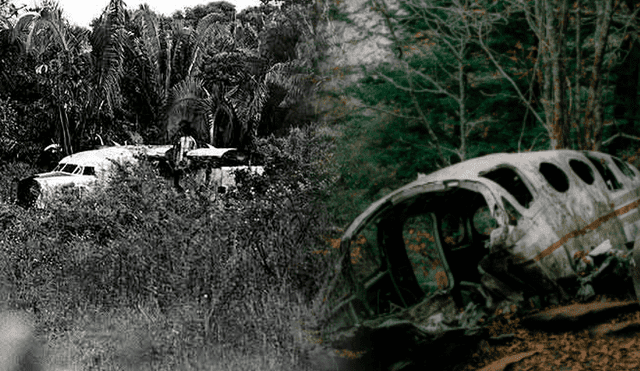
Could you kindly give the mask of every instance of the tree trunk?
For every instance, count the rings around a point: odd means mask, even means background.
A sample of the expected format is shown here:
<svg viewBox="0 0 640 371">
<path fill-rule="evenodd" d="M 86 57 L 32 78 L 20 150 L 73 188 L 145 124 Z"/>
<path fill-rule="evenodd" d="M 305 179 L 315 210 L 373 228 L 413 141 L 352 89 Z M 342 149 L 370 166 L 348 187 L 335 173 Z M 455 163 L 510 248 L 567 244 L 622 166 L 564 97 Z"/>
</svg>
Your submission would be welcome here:
<svg viewBox="0 0 640 371">
<path fill-rule="evenodd" d="M 460 160 L 463 161 L 466 159 L 466 154 L 467 150 L 466 143 L 466 134 L 467 120 L 466 116 L 465 87 L 466 89 L 465 82 L 464 64 L 462 60 L 458 64 L 458 73 L 460 101 L 459 106 L 460 137 L 461 145 L 460 143 L 459 154 Z"/>
<path fill-rule="evenodd" d="M 545 6 L 545 30 L 546 38 L 545 42 L 548 47 L 547 52 L 547 64 L 551 64 L 550 69 L 551 75 L 545 83 L 551 85 L 547 94 L 552 103 L 546 103 L 552 107 L 546 111 L 551 112 L 551 117 L 546 119 L 551 128 L 552 149 L 559 149 L 569 147 L 569 142 L 570 137 L 569 132 L 570 127 L 566 121 L 567 117 L 565 99 L 565 71 L 562 61 L 564 45 L 564 33 L 566 30 L 566 0 L 561 0 L 557 2 L 546 1 Z M 559 12 L 555 12 L 556 8 Z"/>
<path fill-rule="evenodd" d="M 589 90 L 584 122 L 586 134 L 586 141 L 587 149 L 599 151 L 602 143 L 603 114 L 601 78 L 603 59 L 609 33 L 611 18 L 613 11 L 613 0 L 598 0 L 596 4 L 597 11 L 596 16 L 596 34 L 594 35 L 595 45 L 593 68 Z"/>
<path fill-rule="evenodd" d="M 585 148 L 584 133 L 584 129 L 580 122 L 580 117 L 582 113 L 581 90 L 581 80 L 583 77 L 582 54 L 581 45 L 582 47 L 581 30 L 582 25 L 581 12 L 582 3 L 581 0 L 576 0 L 576 59 L 574 77 L 575 84 L 574 93 L 575 99 L 572 111 L 572 124 L 576 129 L 577 133 L 576 137 L 577 146 L 581 149 Z"/>
</svg>

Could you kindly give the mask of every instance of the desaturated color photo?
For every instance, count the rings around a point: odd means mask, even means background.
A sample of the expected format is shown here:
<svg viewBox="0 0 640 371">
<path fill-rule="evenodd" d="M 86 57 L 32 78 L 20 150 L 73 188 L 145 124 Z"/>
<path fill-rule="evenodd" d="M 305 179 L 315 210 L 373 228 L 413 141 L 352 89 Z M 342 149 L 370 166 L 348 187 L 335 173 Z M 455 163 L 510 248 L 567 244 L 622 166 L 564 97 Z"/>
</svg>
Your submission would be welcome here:
<svg viewBox="0 0 640 371">
<path fill-rule="evenodd" d="M 154 1 L 0 0 L 0 371 L 145 370 L 375 371 L 640 370 L 640 2 L 633 0 L 308 0 Z"/>
</svg>

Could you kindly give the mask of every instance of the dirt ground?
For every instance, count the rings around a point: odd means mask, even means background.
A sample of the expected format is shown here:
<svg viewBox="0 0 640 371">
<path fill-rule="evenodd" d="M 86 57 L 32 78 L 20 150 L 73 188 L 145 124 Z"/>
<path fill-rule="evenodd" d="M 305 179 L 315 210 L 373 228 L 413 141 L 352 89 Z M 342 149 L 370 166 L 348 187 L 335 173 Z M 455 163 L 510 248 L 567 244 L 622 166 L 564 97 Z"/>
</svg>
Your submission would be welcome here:
<svg viewBox="0 0 640 371">
<path fill-rule="evenodd" d="M 502 315 L 488 325 L 493 341 L 483 340 L 469 362 L 459 369 L 488 371 L 509 370 L 519 371 L 532 370 L 640 370 L 640 324 L 640 311 L 636 308 L 637 302 L 623 301 L 600 297 L 587 304 L 572 304 L 559 307 L 546 308 L 546 312 L 553 314 L 533 323 L 514 318 L 510 314 Z M 562 314 L 562 318 L 552 318 L 554 311 Z M 585 308 L 597 308 L 593 313 L 585 313 Z M 625 307 L 619 311 L 607 309 Z"/>
</svg>

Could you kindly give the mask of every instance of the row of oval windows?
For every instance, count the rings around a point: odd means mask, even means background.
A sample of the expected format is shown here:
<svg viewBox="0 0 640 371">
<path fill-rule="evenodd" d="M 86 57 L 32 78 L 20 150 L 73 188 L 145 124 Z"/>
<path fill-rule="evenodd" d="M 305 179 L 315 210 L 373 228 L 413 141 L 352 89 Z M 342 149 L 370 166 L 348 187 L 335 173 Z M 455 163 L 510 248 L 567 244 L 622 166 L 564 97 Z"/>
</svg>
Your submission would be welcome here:
<svg viewBox="0 0 640 371">
<path fill-rule="evenodd" d="M 552 163 L 542 162 L 539 167 L 540 172 L 551 186 L 559 192 L 566 192 L 569 188 L 569 181 L 567 176 L 563 170 Z M 604 161 L 594 158 L 588 157 L 600 174 L 604 180 L 609 190 L 614 190 L 621 189 L 622 185 L 615 176 L 609 167 Z M 593 184 L 595 178 L 591 167 L 583 161 L 573 159 L 569 161 L 569 165 L 576 175 L 584 182 L 589 185 Z M 632 179 L 637 176 L 628 165 L 613 156 L 612 158 L 615 164 L 620 170 L 625 175 Z"/>
</svg>

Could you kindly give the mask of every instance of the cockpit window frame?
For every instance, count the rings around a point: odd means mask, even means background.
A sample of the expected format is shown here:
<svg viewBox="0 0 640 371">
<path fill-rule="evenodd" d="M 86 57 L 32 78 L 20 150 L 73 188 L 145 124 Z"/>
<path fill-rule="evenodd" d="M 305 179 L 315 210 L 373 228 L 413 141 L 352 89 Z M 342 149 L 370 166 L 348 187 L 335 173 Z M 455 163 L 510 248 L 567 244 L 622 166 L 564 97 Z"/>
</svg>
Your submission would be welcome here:
<svg viewBox="0 0 640 371">
<path fill-rule="evenodd" d="M 65 163 L 59 171 L 65 173 L 69 174 L 73 174 L 74 172 L 78 167 L 78 165 L 70 163 Z M 69 171 L 68 167 L 74 167 L 70 170 L 72 171 Z"/>
</svg>

